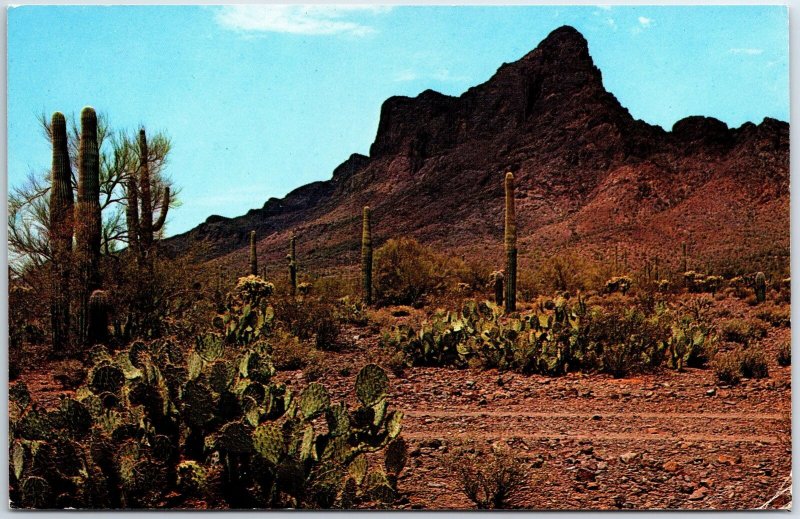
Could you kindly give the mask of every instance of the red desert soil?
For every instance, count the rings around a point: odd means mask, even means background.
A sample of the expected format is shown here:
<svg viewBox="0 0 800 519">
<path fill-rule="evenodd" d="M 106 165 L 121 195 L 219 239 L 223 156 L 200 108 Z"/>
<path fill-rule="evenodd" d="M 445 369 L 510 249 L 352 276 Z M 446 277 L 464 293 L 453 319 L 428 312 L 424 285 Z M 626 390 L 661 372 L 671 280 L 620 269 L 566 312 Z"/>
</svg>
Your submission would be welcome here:
<svg viewBox="0 0 800 519">
<path fill-rule="evenodd" d="M 472 507 L 442 463 L 446 455 L 460 448 L 486 450 L 494 444 L 506 445 L 525 459 L 531 477 L 515 505 L 526 509 L 745 509 L 759 507 L 781 489 L 791 469 L 791 368 L 776 365 L 777 345 L 791 338 L 789 328 L 771 328 L 767 337 L 758 344 L 769 358 L 769 379 L 746 380 L 734 387 L 718 386 L 712 369 L 665 370 L 657 374 L 617 380 L 608 376 L 572 374 L 556 378 L 472 369 L 410 368 L 401 379 L 391 374 L 392 405 L 404 411 L 403 436 L 409 443 L 409 458 L 398 487 L 407 496 L 400 508 L 448 509 Z M 343 399 L 354 405 L 353 384 L 359 367 L 377 358 L 379 336 L 365 328 L 348 328 L 344 333 L 351 345 L 342 352 L 326 354 L 324 382 L 334 400 Z M 51 376 L 39 371 L 21 376 L 40 405 L 53 406 L 62 392 Z M 279 373 L 279 379 L 298 389 L 306 385 L 301 371 Z M 745 316 L 753 312 L 739 301 L 729 301 Z M 777 508 L 787 502 L 778 500 L 772 504 Z"/>
</svg>

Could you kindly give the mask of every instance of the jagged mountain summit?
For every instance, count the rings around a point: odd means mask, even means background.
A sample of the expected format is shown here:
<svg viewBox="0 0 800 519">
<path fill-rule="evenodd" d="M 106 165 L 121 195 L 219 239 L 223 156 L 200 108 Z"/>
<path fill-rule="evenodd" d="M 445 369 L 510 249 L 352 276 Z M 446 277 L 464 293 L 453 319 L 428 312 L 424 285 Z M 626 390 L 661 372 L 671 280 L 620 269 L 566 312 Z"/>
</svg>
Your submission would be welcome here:
<svg viewBox="0 0 800 519">
<path fill-rule="evenodd" d="M 502 249 L 502 179 L 506 171 L 513 171 L 517 182 L 517 210 L 521 265 L 567 249 L 599 257 L 615 246 L 630 252 L 632 261 L 645 255 L 676 258 L 684 240 L 698 261 L 761 257 L 786 258 L 789 248 L 789 124 L 769 118 L 733 129 L 713 118 L 694 116 L 677 121 L 670 132 L 636 119 L 604 88 L 601 71 L 593 64 L 586 39 L 571 26 L 555 29 L 533 50 L 516 62 L 502 65 L 490 79 L 455 98 L 428 89 L 414 98 L 398 96 L 387 99 L 382 106 L 377 133 L 368 157 L 356 153 L 334 170 L 331 180 L 307 184 L 236 219 L 213 216 L 194 229 L 165 241 L 166 247 L 180 254 L 199 242 L 210 244 L 213 256 L 232 255 L 224 261 L 245 263 L 248 232 L 255 229 L 259 238 L 259 252 L 271 265 L 282 266 L 290 232 L 299 234 L 297 248 L 307 267 L 357 264 L 361 206 L 371 205 L 376 245 L 393 236 L 408 235 L 460 255 L 500 256 Z"/>
</svg>

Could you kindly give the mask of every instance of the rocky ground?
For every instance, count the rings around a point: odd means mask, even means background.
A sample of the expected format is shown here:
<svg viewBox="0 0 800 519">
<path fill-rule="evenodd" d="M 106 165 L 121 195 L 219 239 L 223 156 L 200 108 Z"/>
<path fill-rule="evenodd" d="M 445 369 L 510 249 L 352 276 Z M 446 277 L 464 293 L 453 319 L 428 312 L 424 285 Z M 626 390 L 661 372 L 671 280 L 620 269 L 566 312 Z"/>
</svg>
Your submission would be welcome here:
<svg viewBox="0 0 800 519">
<path fill-rule="evenodd" d="M 411 368 L 400 378 L 392 376 L 393 405 L 405 411 L 403 435 L 410 444 L 410 459 L 399 485 L 408 498 L 405 508 L 473 508 L 442 463 L 447 454 L 462 449 L 489 450 L 493 444 L 506 445 L 525 459 L 531 477 L 515 506 L 538 509 L 744 509 L 760 507 L 782 487 L 791 469 L 791 367 L 779 367 L 771 351 L 778 338 L 788 338 L 789 330 L 780 330 L 762 344 L 770 353 L 770 378 L 744 381 L 736 387 L 717 386 L 712 369 L 688 369 L 684 372 L 665 371 L 659 374 L 618 380 L 605 375 L 572 374 L 558 378 L 466 369 Z M 354 375 L 330 382 L 333 396 L 351 400 Z M 334 354 L 340 367 L 361 366 L 364 348 Z M 305 383 L 299 371 L 287 379 L 299 387 Z M 375 347 L 372 336 L 360 341 Z M 775 508 L 788 502 L 777 500 Z"/>
<path fill-rule="evenodd" d="M 791 367 L 779 367 L 775 359 L 779 343 L 790 339 L 790 328 L 770 328 L 768 336 L 757 344 L 769 358 L 769 378 L 743 381 L 735 388 L 717 384 L 713 369 L 665 370 L 656 374 L 616 380 L 607 375 L 572 374 L 556 378 L 474 369 L 409 368 L 401 377 L 391 374 L 391 404 L 405 412 L 403 435 L 409 445 L 409 461 L 398 482 L 403 496 L 397 507 L 415 509 L 472 508 L 443 461 L 462 449 L 478 453 L 502 445 L 523 458 L 529 477 L 513 505 L 528 509 L 749 509 L 759 507 L 784 487 L 791 470 Z M 349 344 L 342 352 L 325 354 L 323 383 L 329 388 L 332 398 L 354 402 L 353 385 L 359 367 L 382 358 L 375 328 L 349 328 L 344 332 Z M 40 405 L 54 405 L 63 391 L 47 369 L 22 375 Z M 280 373 L 278 378 L 299 389 L 307 384 L 302 371 Z M 788 496 L 771 503 L 776 508 L 787 504 Z"/>
</svg>

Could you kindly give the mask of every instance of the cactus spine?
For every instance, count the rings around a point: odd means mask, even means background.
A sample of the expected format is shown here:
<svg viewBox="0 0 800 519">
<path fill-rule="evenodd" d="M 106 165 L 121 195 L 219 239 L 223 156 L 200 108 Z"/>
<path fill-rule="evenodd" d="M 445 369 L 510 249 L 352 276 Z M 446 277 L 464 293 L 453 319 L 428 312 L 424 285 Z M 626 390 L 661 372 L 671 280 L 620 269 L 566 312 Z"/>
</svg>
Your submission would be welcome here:
<svg viewBox="0 0 800 519">
<path fill-rule="evenodd" d="M 369 206 L 364 206 L 362 214 L 362 286 L 364 302 L 368 305 L 372 305 L 372 277 L 373 257 L 370 216 L 371 212 Z"/>
<path fill-rule="evenodd" d="M 764 302 L 766 298 L 766 281 L 765 276 L 763 272 L 758 272 L 755 277 L 755 293 L 758 303 Z"/>
<path fill-rule="evenodd" d="M 51 308 L 52 340 L 52 350 L 55 355 L 62 355 L 69 351 L 70 307 L 70 276 L 73 230 L 73 194 L 71 180 L 72 176 L 68 148 L 66 121 L 63 114 L 57 112 L 52 115 L 51 126 L 52 154 L 52 177 L 51 182 L 49 236 L 52 252 L 51 274 L 53 282 Z"/>
<path fill-rule="evenodd" d="M 249 263 L 250 275 L 254 276 L 258 276 L 258 264 L 256 250 L 256 234 L 254 230 L 250 232 L 250 252 Z"/>
<path fill-rule="evenodd" d="M 89 324 L 89 299 L 92 292 L 99 287 L 101 282 L 99 269 L 102 221 L 99 200 L 99 152 L 97 138 L 97 117 L 93 108 L 85 107 L 81 114 L 81 131 L 79 153 L 79 174 L 76 216 L 76 243 L 79 262 L 78 332 L 81 344 L 86 342 Z"/>
<path fill-rule="evenodd" d="M 150 256 L 155 234 L 163 228 L 169 208 L 170 196 L 170 190 L 168 186 L 164 188 L 163 200 L 158 218 L 154 224 L 153 219 L 154 208 L 152 203 L 151 180 L 149 165 L 149 151 L 145 129 L 141 128 L 139 134 L 139 148 L 140 162 L 137 174 L 132 174 L 127 183 L 127 199 L 128 205 L 126 214 L 128 227 L 129 245 L 140 261 Z"/>
<path fill-rule="evenodd" d="M 290 238 L 289 251 L 287 256 L 288 262 L 289 274 L 290 288 L 292 296 L 296 295 L 297 289 L 297 274 L 296 251 L 296 237 L 293 232 Z"/>
<path fill-rule="evenodd" d="M 517 263 L 516 228 L 515 213 L 514 190 L 514 178 L 512 172 L 507 172 L 505 179 L 505 234 L 504 238 L 506 258 L 505 281 L 505 288 L 506 292 L 505 303 L 505 312 L 510 313 L 516 311 L 516 285 Z"/>
</svg>

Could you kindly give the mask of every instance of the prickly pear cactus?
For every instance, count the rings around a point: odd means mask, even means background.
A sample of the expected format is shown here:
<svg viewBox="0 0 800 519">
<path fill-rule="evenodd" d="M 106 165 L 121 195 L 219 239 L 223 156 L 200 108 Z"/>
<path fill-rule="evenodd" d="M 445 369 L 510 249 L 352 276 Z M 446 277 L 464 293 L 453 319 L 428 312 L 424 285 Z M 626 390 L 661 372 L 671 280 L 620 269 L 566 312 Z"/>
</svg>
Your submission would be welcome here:
<svg viewBox="0 0 800 519">
<path fill-rule="evenodd" d="M 330 405 L 330 398 L 325 387 L 318 383 L 312 382 L 301 394 L 299 400 L 299 406 L 306 420 L 311 420 L 323 413 L 327 410 Z"/>
<path fill-rule="evenodd" d="M 359 400 L 364 406 L 373 406 L 386 397 L 388 388 L 388 378 L 384 370 L 375 364 L 370 364 L 361 369 L 357 376 L 356 383 L 356 393 Z"/>
</svg>

